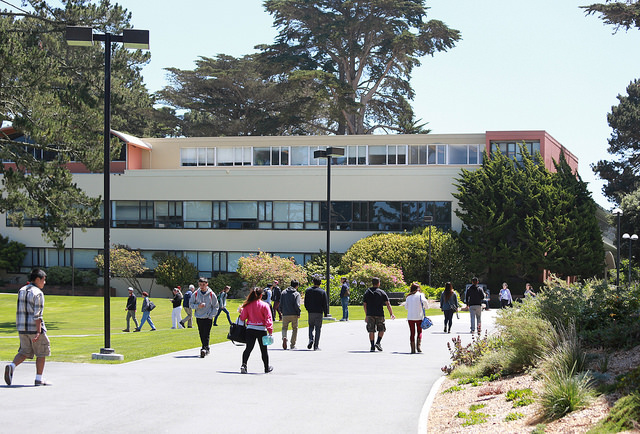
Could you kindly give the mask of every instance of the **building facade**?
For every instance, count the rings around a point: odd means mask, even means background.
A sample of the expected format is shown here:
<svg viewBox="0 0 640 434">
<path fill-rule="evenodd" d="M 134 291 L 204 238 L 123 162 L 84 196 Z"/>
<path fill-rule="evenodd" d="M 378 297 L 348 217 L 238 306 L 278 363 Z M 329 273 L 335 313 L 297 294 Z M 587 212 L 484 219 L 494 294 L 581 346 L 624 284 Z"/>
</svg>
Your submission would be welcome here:
<svg viewBox="0 0 640 434">
<path fill-rule="evenodd" d="M 156 251 L 185 256 L 205 275 L 235 271 L 239 258 L 262 251 L 293 258 L 301 264 L 326 247 L 326 220 L 327 174 L 326 159 L 314 159 L 314 152 L 330 146 L 344 148 L 345 156 L 332 159 L 331 182 L 332 214 L 332 251 L 345 252 L 355 241 L 377 232 L 399 232 L 425 226 L 425 216 L 431 216 L 433 226 L 460 231 L 461 221 L 456 217 L 455 182 L 462 169 L 473 170 L 480 167 L 484 151 L 499 150 L 516 159 L 521 157 L 518 144 L 524 144 L 530 153 L 539 152 L 550 170 L 562 151 L 573 169 L 577 170 L 577 158 L 544 131 L 489 132 L 476 134 L 248 137 L 140 139 L 113 131 L 122 140 L 125 151 L 120 159 L 112 163 L 111 188 L 111 242 L 140 249 L 151 269 L 155 267 L 152 256 Z M 43 240 L 38 226 L 12 227 L 5 216 L 0 221 L 0 232 L 29 247 L 23 266 L 25 270 L 32 267 L 70 266 L 72 250 L 76 268 L 95 268 L 94 257 L 103 250 L 102 221 L 92 228 L 75 229 L 64 250 L 57 250 Z M 79 164 L 71 163 L 70 168 L 79 187 L 94 197 L 103 195 L 103 174 L 89 173 Z"/>
</svg>

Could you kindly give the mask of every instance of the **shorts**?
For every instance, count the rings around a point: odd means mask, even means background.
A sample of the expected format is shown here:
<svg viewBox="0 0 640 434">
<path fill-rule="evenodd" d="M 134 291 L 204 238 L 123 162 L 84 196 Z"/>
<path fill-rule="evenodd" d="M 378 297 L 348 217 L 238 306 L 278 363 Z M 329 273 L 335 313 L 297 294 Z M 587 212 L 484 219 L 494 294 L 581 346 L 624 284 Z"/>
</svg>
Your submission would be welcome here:
<svg viewBox="0 0 640 434">
<path fill-rule="evenodd" d="M 371 333 L 375 332 L 376 330 L 379 332 L 386 332 L 385 320 L 385 316 L 366 316 L 366 323 L 367 331 Z"/>
<path fill-rule="evenodd" d="M 29 359 L 36 357 L 45 357 L 50 356 L 50 342 L 46 334 L 41 334 L 37 341 L 33 343 L 33 339 L 36 333 L 30 334 L 21 333 L 19 334 L 20 340 L 20 346 L 18 353 Z"/>
</svg>

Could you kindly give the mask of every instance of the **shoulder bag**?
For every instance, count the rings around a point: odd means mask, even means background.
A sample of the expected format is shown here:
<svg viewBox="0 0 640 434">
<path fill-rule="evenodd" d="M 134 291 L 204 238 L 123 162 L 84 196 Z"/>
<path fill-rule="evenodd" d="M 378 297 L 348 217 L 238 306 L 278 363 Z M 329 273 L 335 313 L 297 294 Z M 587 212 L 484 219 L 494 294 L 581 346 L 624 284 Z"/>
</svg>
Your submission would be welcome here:
<svg viewBox="0 0 640 434">
<path fill-rule="evenodd" d="M 235 323 L 230 324 L 230 327 L 227 339 L 231 340 L 235 345 L 242 344 L 246 343 L 246 326 L 245 322 L 242 322 L 239 317 Z"/>
<path fill-rule="evenodd" d="M 424 308 L 423 309 L 423 313 L 424 317 L 422 321 L 421 326 L 422 329 L 426 329 L 430 328 L 433 324 L 432 320 L 429 319 L 426 315 Z"/>
</svg>

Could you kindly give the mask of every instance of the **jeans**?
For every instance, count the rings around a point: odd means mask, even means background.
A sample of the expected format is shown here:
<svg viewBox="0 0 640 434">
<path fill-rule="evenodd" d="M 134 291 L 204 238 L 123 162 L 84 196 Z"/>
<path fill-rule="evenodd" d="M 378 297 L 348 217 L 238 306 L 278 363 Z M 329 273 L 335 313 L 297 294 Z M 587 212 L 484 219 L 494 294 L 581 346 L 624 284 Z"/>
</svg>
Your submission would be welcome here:
<svg viewBox="0 0 640 434">
<path fill-rule="evenodd" d="M 135 315 L 136 310 L 127 310 L 126 320 L 127 326 L 126 325 L 126 330 L 129 330 L 130 328 L 130 318 L 131 320 L 132 318 L 137 329 L 138 327 L 138 322 Z"/>
<path fill-rule="evenodd" d="M 249 357 L 255 345 L 257 339 L 260 349 L 263 363 L 266 371 L 269 366 L 269 358 L 267 348 L 262 341 L 262 337 L 267 335 L 267 330 L 258 330 L 247 328 L 246 333 L 246 347 L 243 353 L 242 358 L 242 364 L 246 365 Z"/>
<path fill-rule="evenodd" d="M 139 329 L 141 329 L 144 324 L 144 323 L 148 321 L 149 325 L 150 325 L 152 330 L 156 329 L 150 317 L 150 311 L 143 311 L 142 319 L 138 328 Z"/>
<path fill-rule="evenodd" d="M 348 320 L 349 313 L 348 309 L 349 303 L 349 297 L 341 297 L 341 303 L 343 312 L 342 317 L 342 319 L 347 320 Z"/>
<path fill-rule="evenodd" d="M 210 334 L 211 329 L 213 320 L 209 318 L 196 318 L 196 322 L 198 327 L 199 334 L 202 346 L 202 349 L 209 350 L 209 346 Z"/>
<path fill-rule="evenodd" d="M 448 309 L 443 311 L 444 315 L 444 326 L 446 330 L 448 324 L 448 329 L 450 330 L 452 324 L 452 320 L 454 312 L 452 309 Z"/>
<path fill-rule="evenodd" d="M 291 347 L 295 347 L 296 341 L 297 341 L 298 323 L 299 317 L 296 315 L 285 315 L 283 318 L 282 331 L 282 335 L 283 339 L 287 338 L 288 327 L 291 322 L 292 333 L 291 338 L 290 344 L 291 342 Z"/>
<path fill-rule="evenodd" d="M 232 320 L 231 322 L 229 311 L 225 308 L 227 307 L 221 307 L 218 311 L 213 321 L 214 325 L 215 324 L 217 323 L 217 319 L 221 312 L 225 312 L 228 320 L 229 324 L 232 324 Z"/>
<path fill-rule="evenodd" d="M 481 326 L 481 321 L 482 305 L 471 305 L 469 307 L 471 326 L 471 332 L 474 332 L 476 329 L 476 320 L 479 329 Z"/>
<path fill-rule="evenodd" d="M 309 341 L 313 343 L 314 350 L 318 348 L 320 337 L 323 318 L 323 313 L 314 313 L 308 312 L 309 334 Z M 315 339 L 314 336 L 314 328 L 315 330 Z"/>
</svg>

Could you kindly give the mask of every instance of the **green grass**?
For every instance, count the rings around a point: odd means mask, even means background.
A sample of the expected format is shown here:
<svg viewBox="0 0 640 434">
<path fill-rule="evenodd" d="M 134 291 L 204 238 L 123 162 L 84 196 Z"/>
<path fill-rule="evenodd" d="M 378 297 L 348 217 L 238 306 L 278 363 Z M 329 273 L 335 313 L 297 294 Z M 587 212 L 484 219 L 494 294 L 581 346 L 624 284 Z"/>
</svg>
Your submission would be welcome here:
<svg viewBox="0 0 640 434">
<path fill-rule="evenodd" d="M 44 318 L 51 344 L 52 355 L 47 360 L 63 362 L 119 363 L 122 362 L 91 360 L 91 354 L 97 352 L 105 346 L 104 331 L 104 298 L 93 297 L 46 296 Z M 126 333 L 121 331 L 126 325 L 126 297 L 112 297 L 110 305 L 110 346 L 118 353 L 124 355 L 124 361 L 128 362 L 182 350 L 199 347 L 200 343 L 196 325 L 191 329 L 170 330 L 172 305 L 170 299 L 152 298 L 157 307 L 150 315 L 158 331 L 150 333 L 150 327 L 146 323 L 141 333 Z M 15 327 L 16 294 L 0 294 L 0 360 L 12 360 L 17 352 L 19 345 L 18 334 Z M 219 326 L 211 329 L 211 344 L 225 342 L 228 331 L 226 316 L 223 312 L 218 319 Z M 350 306 L 349 311 L 350 320 L 364 320 L 364 312 L 362 306 Z M 233 322 L 237 317 L 237 309 L 243 300 L 229 299 L 227 305 Z M 406 308 L 394 305 L 394 314 L 399 318 L 406 318 Z M 343 309 L 339 306 L 331 306 L 330 311 L 334 318 L 341 318 Z M 304 308 L 300 320 L 301 326 L 307 324 L 307 314 Z M 442 313 L 436 309 L 427 310 L 427 315 L 434 316 Z M 274 325 L 274 333 L 281 331 L 281 323 L 277 321 Z M 142 314 L 138 308 L 136 318 L 140 321 Z M 138 303 L 139 309 L 143 301 L 139 297 Z"/>
</svg>

